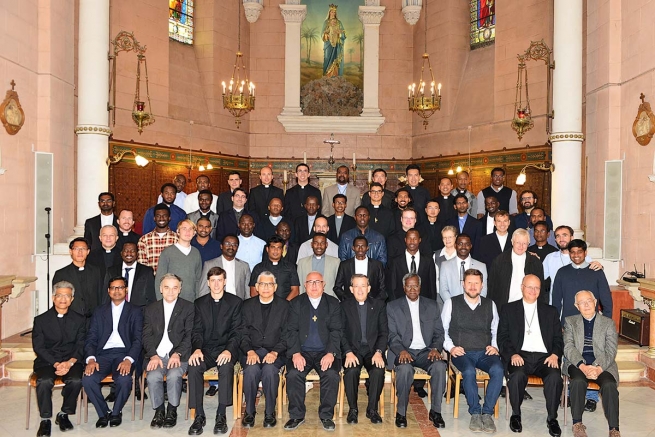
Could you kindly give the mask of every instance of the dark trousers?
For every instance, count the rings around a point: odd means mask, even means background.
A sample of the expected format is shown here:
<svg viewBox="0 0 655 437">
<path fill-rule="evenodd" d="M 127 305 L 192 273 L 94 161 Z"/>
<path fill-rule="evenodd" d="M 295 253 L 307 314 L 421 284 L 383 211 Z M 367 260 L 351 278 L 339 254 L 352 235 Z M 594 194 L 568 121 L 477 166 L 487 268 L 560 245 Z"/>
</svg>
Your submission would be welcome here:
<svg viewBox="0 0 655 437">
<path fill-rule="evenodd" d="M 57 377 L 54 366 L 36 368 L 34 370 L 37 376 L 36 389 L 37 402 L 41 419 L 47 419 L 51 418 L 53 414 L 52 407 L 52 390 L 54 386 L 54 382 Z M 82 383 L 83 365 L 78 362 L 72 366 L 67 374 L 61 378 L 65 384 L 62 392 L 63 401 L 61 411 L 66 414 L 75 414 L 78 396 L 82 387 Z"/>
<path fill-rule="evenodd" d="M 525 352 L 521 351 L 520 354 L 524 361 L 524 366 L 518 366 L 508 365 L 509 378 L 507 385 L 510 395 L 510 400 L 513 415 L 521 415 L 521 406 L 524 399 L 524 394 L 528 381 L 528 375 L 534 375 L 542 378 L 544 385 L 543 390 L 547 408 L 548 420 L 556 419 L 563 388 L 563 384 L 560 368 L 551 368 L 543 362 L 548 358 L 550 354 L 544 353 Z"/>
<path fill-rule="evenodd" d="M 221 366 L 216 366 L 216 361 L 218 354 L 212 355 L 203 350 L 204 359 L 198 366 L 189 365 L 187 370 L 188 376 L 189 402 L 189 408 L 196 410 L 196 415 L 205 415 L 203 406 L 204 386 L 204 372 L 210 368 L 217 367 L 218 371 L 219 405 L 227 406 L 232 405 L 233 400 L 232 397 L 235 357 L 233 356 L 231 361 Z"/>
<path fill-rule="evenodd" d="M 369 375 L 368 384 L 368 400 L 367 409 L 378 411 L 379 398 L 384 386 L 385 369 L 376 367 L 372 362 L 373 353 L 369 351 L 364 355 L 355 351 L 352 351 L 356 356 L 360 364 L 354 367 L 344 368 L 344 382 L 346 395 L 350 409 L 357 409 L 358 392 L 361 369 L 365 367 Z"/>
<path fill-rule="evenodd" d="M 289 415 L 291 419 L 304 419 L 306 413 L 305 398 L 306 393 L 305 388 L 306 376 L 312 369 L 316 371 L 320 378 L 320 394 L 319 417 L 321 420 L 332 419 L 334 414 L 334 409 L 337 399 L 338 389 L 340 380 L 339 373 L 341 366 L 341 360 L 336 358 L 331 367 L 324 371 L 321 370 L 320 361 L 327 352 L 302 352 L 301 354 L 306 361 L 306 365 L 302 371 L 298 371 L 290 360 L 288 364 L 288 369 L 286 379 L 287 394 L 289 399 Z"/>
<path fill-rule="evenodd" d="M 255 407 L 258 385 L 261 380 L 265 399 L 265 415 L 271 415 L 275 414 L 276 403 L 280 378 L 279 372 L 285 361 L 283 357 L 278 357 L 275 362 L 271 364 L 259 363 L 252 365 L 247 365 L 244 358 L 242 359 L 243 375 L 243 391 L 246 401 L 246 412 L 249 414 L 254 414 L 256 410 L 256 405 Z M 270 352 L 263 348 L 260 348 L 255 351 L 261 361 Z"/>
<path fill-rule="evenodd" d="M 116 370 L 119 364 L 124 360 L 126 353 L 124 350 L 116 351 L 109 349 L 105 354 L 96 356 L 95 359 L 99 366 L 99 370 L 94 372 L 92 375 L 83 377 L 82 382 L 85 392 L 89 400 L 94 406 L 99 417 L 103 417 L 110 411 L 101 391 L 101 381 L 111 373 L 115 386 L 115 400 L 110 414 L 116 416 L 120 414 L 131 392 L 132 386 L 132 375 L 135 367 L 133 363 L 128 375 L 123 376 Z"/>
<path fill-rule="evenodd" d="M 570 379 L 570 401 L 572 416 L 574 423 L 582 420 L 582 416 L 585 404 L 585 396 L 587 389 L 588 382 L 594 382 L 600 386 L 600 392 L 604 413 L 610 429 L 619 427 L 619 395 L 615 378 L 608 371 L 603 371 L 596 380 L 589 380 L 582 371 L 573 365 L 569 365 L 568 372 Z"/>
<path fill-rule="evenodd" d="M 430 375 L 431 395 L 431 408 L 434 412 L 441 413 L 441 401 L 445 390 L 446 380 L 446 363 L 440 359 L 433 361 L 428 360 L 429 348 L 425 348 L 421 350 L 408 350 L 414 361 L 408 364 L 399 364 L 397 356 L 395 360 L 396 384 L 396 391 L 398 399 L 397 406 L 397 413 L 405 417 L 409 398 L 409 393 L 414 377 L 414 367 L 420 368 L 426 371 Z"/>
</svg>

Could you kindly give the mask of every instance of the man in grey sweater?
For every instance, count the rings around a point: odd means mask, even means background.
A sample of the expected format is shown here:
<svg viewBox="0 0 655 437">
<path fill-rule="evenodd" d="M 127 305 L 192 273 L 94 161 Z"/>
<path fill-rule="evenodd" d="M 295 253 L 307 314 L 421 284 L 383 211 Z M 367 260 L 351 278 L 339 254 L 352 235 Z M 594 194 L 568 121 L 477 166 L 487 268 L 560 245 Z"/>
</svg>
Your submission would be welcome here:
<svg viewBox="0 0 655 437">
<path fill-rule="evenodd" d="M 200 278 L 202 270 L 202 262 L 200 252 L 196 248 L 191 246 L 191 241 L 195 235 L 196 231 L 196 226 L 191 220 L 187 219 L 180 222 L 177 230 L 178 238 L 178 242 L 164 249 L 160 256 L 157 272 L 155 279 L 155 288 L 158 288 L 161 281 L 165 274 L 170 273 L 174 274 L 182 279 L 182 290 L 179 297 L 193 303 L 198 296 L 197 284 Z"/>
</svg>

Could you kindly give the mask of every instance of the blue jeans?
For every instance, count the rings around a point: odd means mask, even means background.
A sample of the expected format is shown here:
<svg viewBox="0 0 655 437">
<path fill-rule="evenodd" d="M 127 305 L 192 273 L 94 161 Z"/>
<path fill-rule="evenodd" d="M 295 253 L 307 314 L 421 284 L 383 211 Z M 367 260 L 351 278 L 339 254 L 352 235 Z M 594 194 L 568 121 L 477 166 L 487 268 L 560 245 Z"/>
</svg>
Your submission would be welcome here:
<svg viewBox="0 0 655 437">
<path fill-rule="evenodd" d="M 469 351 L 461 357 L 452 357 L 452 362 L 462 374 L 463 380 L 463 384 L 468 406 L 468 410 L 471 415 L 478 414 L 493 414 L 494 408 L 499 396 L 503 383 L 504 369 L 499 355 L 485 355 L 485 351 Z M 481 408 L 478 396 L 478 388 L 476 380 L 476 368 L 488 373 L 490 377 L 485 396 L 483 405 Z"/>
</svg>

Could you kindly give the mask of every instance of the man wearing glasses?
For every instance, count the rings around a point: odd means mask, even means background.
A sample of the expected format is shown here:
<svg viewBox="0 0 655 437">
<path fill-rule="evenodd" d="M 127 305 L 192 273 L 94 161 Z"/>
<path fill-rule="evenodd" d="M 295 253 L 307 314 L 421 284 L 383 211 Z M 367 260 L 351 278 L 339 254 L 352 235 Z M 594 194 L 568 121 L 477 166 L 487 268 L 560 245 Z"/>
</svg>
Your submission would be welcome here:
<svg viewBox="0 0 655 437">
<path fill-rule="evenodd" d="M 394 204 L 395 194 L 393 191 L 386 189 L 387 175 L 386 171 L 382 168 L 378 168 L 373 171 L 372 176 L 372 182 L 370 186 L 371 188 L 375 184 L 379 184 L 382 193 L 381 196 L 381 202 L 386 208 L 391 209 Z M 374 196 L 373 193 L 366 193 L 362 196 L 361 205 L 367 206 L 373 203 Z"/>
<path fill-rule="evenodd" d="M 391 208 L 395 195 L 387 190 L 386 191 L 380 183 L 374 182 L 370 184 L 370 191 L 364 195 L 370 196 L 367 203 L 362 198 L 362 205 L 368 209 L 370 217 L 370 228 L 383 235 L 386 240 L 395 230 L 394 214 Z M 388 191 L 390 193 L 391 199 L 388 204 L 384 202 Z"/>
<path fill-rule="evenodd" d="M 515 217 L 514 223 L 517 228 L 523 228 L 527 229 L 532 227 L 531 216 L 533 209 L 537 206 L 538 196 L 534 191 L 529 190 L 525 190 L 520 193 L 519 200 L 524 211 Z M 548 224 L 549 228 L 553 230 L 553 224 L 551 218 L 547 215 L 545 215 L 545 220 Z"/>
<path fill-rule="evenodd" d="M 485 198 L 492 196 L 496 198 L 500 204 L 500 210 L 508 211 L 512 217 L 518 215 L 517 200 L 517 195 L 516 191 L 504 186 L 505 178 L 505 169 L 496 166 L 491 172 L 491 184 L 479 192 L 477 196 L 477 218 L 479 219 L 483 217 L 485 213 Z"/>
</svg>

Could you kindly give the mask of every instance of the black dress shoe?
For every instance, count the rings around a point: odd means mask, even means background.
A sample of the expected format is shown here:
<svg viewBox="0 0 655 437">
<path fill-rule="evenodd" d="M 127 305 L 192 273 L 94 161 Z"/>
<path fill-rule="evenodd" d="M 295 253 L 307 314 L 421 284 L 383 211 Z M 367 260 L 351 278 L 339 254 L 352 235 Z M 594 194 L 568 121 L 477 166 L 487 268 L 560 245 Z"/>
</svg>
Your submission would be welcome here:
<svg viewBox="0 0 655 437">
<path fill-rule="evenodd" d="M 445 423 L 443 419 L 441 414 L 436 412 L 430 409 L 429 418 L 432 422 L 434 427 L 439 428 L 445 428 Z"/>
<path fill-rule="evenodd" d="M 585 404 L 584 411 L 590 412 L 594 412 L 595 411 L 597 406 L 597 402 L 593 400 L 589 399 L 587 399 Z"/>
<path fill-rule="evenodd" d="M 109 403 L 111 403 L 115 402 L 115 394 L 113 388 L 112 389 L 109 394 L 105 397 L 105 401 Z"/>
<path fill-rule="evenodd" d="M 321 419 L 322 425 L 324 430 L 327 431 L 334 431 L 335 429 L 335 424 L 333 420 L 331 419 Z"/>
<path fill-rule="evenodd" d="M 531 400 L 533 399 L 530 394 L 526 391 L 524 391 L 524 400 Z"/>
<path fill-rule="evenodd" d="M 427 397 L 427 391 L 422 387 L 416 387 L 415 385 L 414 390 L 420 398 L 424 398 Z"/>
<path fill-rule="evenodd" d="M 96 423 L 96 428 L 106 428 L 109 424 L 109 418 L 111 413 L 109 412 L 104 416 L 99 418 Z"/>
<path fill-rule="evenodd" d="M 227 421 L 226 416 L 225 414 L 218 414 L 216 415 L 215 424 L 213 430 L 214 435 L 215 434 L 223 434 L 227 433 L 228 429 Z"/>
<path fill-rule="evenodd" d="M 210 385 L 208 390 L 206 391 L 205 395 L 208 396 L 215 396 L 218 390 L 218 386 Z"/>
<path fill-rule="evenodd" d="M 356 409 L 350 409 L 347 416 L 347 423 L 350 424 L 357 424 L 358 422 L 358 410 Z"/>
<path fill-rule="evenodd" d="M 196 415 L 196 416 L 193 423 L 189 429 L 188 432 L 189 435 L 199 435 L 203 433 L 203 428 L 206 424 L 206 419 L 204 415 Z"/>
<path fill-rule="evenodd" d="M 510 418 L 510 430 L 516 433 L 521 433 L 522 429 L 521 416 L 517 415 L 512 415 Z"/>
<path fill-rule="evenodd" d="M 117 414 L 119 415 L 111 415 L 109 419 L 109 426 L 112 427 L 117 427 L 121 425 L 122 421 L 122 413 Z"/>
<path fill-rule="evenodd" d="M 156 410 L 153 418 L 150 424 L 150 427 L 155 429 L 160 428 L 162 427 L 164 422 L 165 416 L 165 412 L 162 408 L 161 410 Z"/>
<path fill-rule="evenodd" d="M 51 420 L 47 419 L 43 419 L 45 420 L 41 420 L 39 428 L 37 432 L 37 437 L 50 437 L 51 435 Z"/>
<path fill-rule="evenodd" d="M 242 426 L 245 428 L 252 428 L 255 424 L 255 414 L 253 414 L 245 413 L 245 414 L 242 420 Z"/>
<path fill-rule="evenodd" d="M 366 417 L 374 424 L 378 424 L 383 423 L 383 421 L 381 417 L 377 411 L 373 410 L 367 409 L 366 413 Z"/>
<path fill-rule="evenodd" d="M 59 425 L 60 431 L 65 432 L 74 428 L 72 423 L 70 421 L 67 414 L 59 413 L 58 413 L 55 420 L 55 424 Z"/>
<path fill-rule="evenodd" d="M 398 413 L 396 414 L 395 423 L 396 427 L 401 428 L 406 428 L 407 426 L 407 421 L 406 416 L 405 416 Z"/>
<path fill-rule="evenodd" d="M 165 428 L 172 428 L 176 426 L 177 422 L 177 410 L 175 410 L 169 409 L 166 414 L 163 424 L 164 429 Z"/>
<path fill-rule="evenodd" d="M 501 389 L 500 393 L 500 397 L 505 398 L 506 396 L 506 388 L 504 385 Z"/>
<path fill-rule="evenodd" d="M 140 401 L 141 399 L 141 391 L 139 387 L 137 386 L 135 389 L 135 393 L 136 399 Z M 146 394 L 144 394 L 144 400 L 146 400 L 148 399 L 148 395 Z"/>
<path fill-rule="evenodd" d="M 273 415 L 265 415 L 265 417 L 263 423 L 263 427 L 266 428 L 271 428 L 275 427 L 277 423 L 275 413 L 271 414 Z"/>
<path fill-rule="evenodd" d="M 561 429 L 556 419 L 550 419 L 552 420 L 547 420 L 547 425 L 549 432 L 549 434 L 553 437 L 560 437 L 561 435 Z"/>
<path fill-rule="evenodd" d="M 304 423 L 304 418 L 302 419 L 290 419 L 285 423 L 284 428 L 286 430 L 294 430 Z"/>
</svg>

